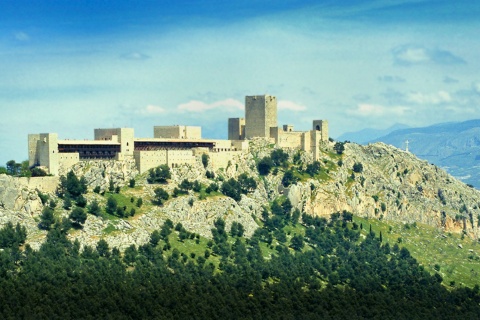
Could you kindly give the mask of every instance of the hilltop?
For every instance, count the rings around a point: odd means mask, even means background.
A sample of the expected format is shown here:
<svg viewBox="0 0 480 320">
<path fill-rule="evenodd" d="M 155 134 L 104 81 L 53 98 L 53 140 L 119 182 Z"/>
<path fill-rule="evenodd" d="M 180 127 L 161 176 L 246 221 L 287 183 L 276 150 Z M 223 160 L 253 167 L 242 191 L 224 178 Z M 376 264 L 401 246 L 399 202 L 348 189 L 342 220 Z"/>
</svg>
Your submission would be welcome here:
<svg viewBox="0 0 480 320">
<path fill-rule="evenodd" d="M 278 198 L 288 198 L 294 209 L 313 216 L 328 217 L 333 213 L 345 210 L 361 217 L 406 223 L 423 223 L 449 232 L 464 233 L 474 239 L 478 238 L 480 192 L 457 180 L 438 167 L 418 159 L 414 155 L 381 143 L 364 146 L 351 143 L 341 144 L 344 150 L 342 155 L 336 152 L 335 143 L 329 142 L 322 147 L 318 164 L 320 169 L 312 175 L 306 173 L 308 166 L 315 162 L 307 152 L 289 151 L 289 159 L 282 164 L 274 166 L 268 175 L 260 175 L 257 168 L 259 160 L 270 155 L 274 149 L 264 138 L 250 141 L 250 151 L 232 158 L 226 168 L 214 169 L 209 162 L 205 167 L 200 156 L 195 164 L 171 169 L 171 177 L 166 184 L 160 185 L 171 197 L 161 206 L 151 204 L 155 190 L 159 185 L 147 183 L 148 174 L 138 175 L 133 162 L 103 161 L 83 161 L 73 166 L 73 172 L 86 180 L 89 190 L 99 187 L 104 192 L 110 183 L 122 188 L 120 194 L 114 195 L 126 208 L 134 207 L 129 200 L 142 198 L 144 205 L 132 218 L 120 219 L 114 217 L 107 219 L 89 214 L 82 231 L 72 231 L 70 237 L 79 239 L 84 244 L 93 244 L 103 237 L 113 246 L 124 248 L 133 243 L 139 245 L 146 242 L 151 232 L 159 228 L 168 217 L 174 222 L 181 222 L 187 229 L 206 237 L 211 237 L 210 230 L 214 220 L 219 217 L 224 218 L 228 227 L 235 221 L 243 223 L 247 236 L 255 231 L 264 208 Z M 69 211 L 61 208 L 61 200 L 54 193 L 59 180 L 55 177 L 40 178 L 49 183 L 35 185 L 24 178 L 14 178 L 3 175 L 0 180 L 0 218 L 3 224 L 9 221 L 26 225 L 29 232 L 29 243 L 36 249 L 43 240 L 46 232 L 38 230 L 39 216 L 43 207 L 37 188 L 59 204 L 54 211 L 57 217 L 68 216 Z M 242 194 L 236 200 L 221 193 L 222 186 L 229 178 L 237 179 L 242 174 L 254 179 L 257 187 Z M 198 181 L 201 186 L 201 193 L 190 190 L 176 197 L 171 196 L 185 179 L 191 182 Z M 95 199 L 104 207 L 107 197 L 90 191 L 86 196 L 89 203 Z M 219 191 L 207 194 L 204 189 L 212 183 L 217 184 Z M 293 180 L 287 184 L 282 182 L 287 171 L 293 175 Z M 135 188 L 127 188 L 128 181 L 135 177 Z M 213 173 L 213 177 L 207 178 L 208 173 Z"/>
<path fill-rule="evenodd" d="M 480 188 L 480 175 L 478 168 L 480 157 L 480 141 L 478 138 L 480 131 L 480 120 L 468 120 L 470 121 L 458 122 L 442 123 L 424 127 L 412 128 L 392 127 L 383 131 L 367 129 L 360 131 L 343 135 L 338 140 L 349 140 L 364 144 L 379 142 L 383 142 L 402 149 L 406 147 L 405 141 L 409 140 L 409 150 L 419 158 L 424 159 L 444 169 L 452 175 L 464 182 Z"/>
</svg>

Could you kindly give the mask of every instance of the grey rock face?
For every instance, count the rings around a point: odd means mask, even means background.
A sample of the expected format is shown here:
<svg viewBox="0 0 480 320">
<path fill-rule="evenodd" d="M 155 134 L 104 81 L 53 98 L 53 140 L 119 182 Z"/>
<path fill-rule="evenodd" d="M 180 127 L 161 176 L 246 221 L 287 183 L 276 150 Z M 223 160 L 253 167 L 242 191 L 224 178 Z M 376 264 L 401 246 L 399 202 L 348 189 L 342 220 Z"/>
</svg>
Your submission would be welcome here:
<svg viewBox="0 0 480 320">
<path fill-rule="evenodd" d="M 245 226 L 245 236 L 251 236 L 258 225 L 254 220 L 260 218 L 264 206 L 268 207 L 270 202 L 280 196 L 288 197 L 294 207 L 310 215 L 329 217 L 331 213 L 346 210 L 360 216 L 409 223 L 418 222 L 455 232 L 465 232 L 476 239 L 480 236 L 477 225 L 480 212 L 480 192 L 455 179 L 440 168 L 420 160 L 411 154 L 382 143 L 365 146 L 346 144 L 341 167 L 337 163 L 340 157 L 333 155 L 333 143 L 325 144 L 319 160 L 322 166 L 323 177 L 305 179 L 285 189 L 281 184 L 283 169 L 279 170 L 278 175 L 258 176 L 256 161 L 270 154 L 273 148 L 269 141 L 257 139 L 250 142 L 250 152 L 233 157 L 227 167 L 215 171 L 215 176 L 223 178 L 215 181 L 221 186 L 222 181 L 245 173 L 256 180 L 258 187 L 253 193 L 243 195 L 239 203 L 224 195 L 210 196 L 202 200 L 193 192 L 170 199 L 162 206 L 153 206 L 147 212 L 128 219 L 106 220 L 89 214 L 84 229 L 70 232 L 70 239 L 79 239 L 82 245 L 95 246 L 99 239 L 104 238 L 110 246 L 124 249 L 132 244 L 140 245 L 148 241 L 152 231 L 160 229 L 166 219 L 170 219 L 175 223 L 181 222 L 186 229 L 210 238 L 214 220 L 218 218 L 225 219 L 227 231 L 234 220 Z M 0 227 L 9 221 L 22 223 L 27 226 L 28 241 L 32 247 L 38 248 L 45 237 L 45 232 L 37 229 L 39 215 L 43 207 L 35 189 L 31 189 L 22 179 L 0 175 Z M 139 176 L 132 161 L 119 162 L 109 161 L 91 161 L 80 163 L 73 167 L 75 174 L 86 177 L 89 187 L 99 186 L 108 190 L 109 180 L 120 186 L 127 184 L 129 179 L 136 177 L 137 185 L 143 185 L 141 196 L 146 203 L 153 197 L 155 188 L 160 186 L 147 184 L 144 176 Z M 196 180 L 207 186 L 214 181 L 206 178 L 206 170 L 214 170 L 209 166 L 204 168 L 199 157 L 196 163 L 172 169 L 172 178 L 167 185 L 161 185 L 170 195 L 183 179 Z M 300 154 L 303 168 L 314 160 L 310 154 Z M 87 197 L 90 202 L 94 198 L 104 205 L 106 198 L 90 193 Z M 352 170 L 355 163 L 361 163 L 364 169 L 357 173 Z M 56 208 L 57 215 L 67 217 L 69 212 Z M 296 151 L 288 151 L 291 158 Z"/>
</svg>

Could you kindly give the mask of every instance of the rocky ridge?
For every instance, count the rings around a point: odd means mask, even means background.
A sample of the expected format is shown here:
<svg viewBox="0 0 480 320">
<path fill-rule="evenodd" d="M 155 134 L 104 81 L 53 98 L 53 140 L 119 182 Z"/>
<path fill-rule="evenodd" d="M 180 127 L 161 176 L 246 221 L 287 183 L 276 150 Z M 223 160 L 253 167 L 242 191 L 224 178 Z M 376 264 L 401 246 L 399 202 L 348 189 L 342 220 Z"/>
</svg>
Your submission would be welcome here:
<svg viewBox="0 0 480 320">
<path fill-rule="evenodd" d="M 227 168 L 215 170 L 209 165 L 204 169 L 199 156 L 196 164 L 172 169 L 172 179 L 163 188 L 171 194 L 183 179 L 197 180 L 206 186 L 213 181 L 205 177 L 206 170 L 214 171 L 219 185 L 225 180 L 244 173 L 255 178 L 259 188 L 238 202 L 222 195 L 212 196 L 200 200 L 194 192 L 168 200 L 163 206 L 147 205 L 143 213 L 131 218 L 108 220 L 89 215 L 83 229 L 71 231 L 69 237 L 78 239 L 82 244 L 95 245 L 100 238 L 106 239 L 109 244 L 123 249 L 132 244 L 140 245 L 148 241 L 151 232 L 159 228 L 168 217 L 175 223 L 181 222 L 186 229 L 210 238 L 214 219 L 220 217 L 226 220 L 227 230 L 234 220 L 244 224 L 246 236 L 251 235 L 258 225 L 255 221 L 261 214 L 263 206 L 268 206 L 269 202 L 280 196 L 287 196 L 295 207 L 309 214 L 328 217 L 332 212 L 347 210 L 361 216 L 410 223 L 415 221 L 456 232 L 463 232 L 478 239 L 478 217 L 480 213 L 480 192 L 455 179 L 439 168 L 417 158 L 411 154 L 382 143 L 377 143 L 366 146 L 346 143 L 343 157 L 333 153 L 333 143 L 325 144 L 321 157 L 323 175 L 308 179 L 304 177 L 298 183 L 285 188 L 281 184 L 283 169 L 279 169 L 278 175 L 258 176 L 255 162 L 271 153 L 273 146 L 267 140 L 255 139 L 250 142 L 250 151 L 233 158 Z M 33 248 L 38 248 L 46 234 L 37 227 L 42 207 L 37 191 L 16 178 L 0 175 L 0 226 L 10 221 L 19 222 L 26 226 L 29 236 L 28 241 Z M 154 195 L 154 189 L 159 186 L 146 184 L 146 175 L 138 176 L 133 161 L 120 162 L 108 161 L 89 161 L 80 163 L 73 167 L 75 173 L 86 178 L 90 188 L 98 185 L 107 190 L 110 179 L 117 185 L 126 185 L 131 178 L 136 177 L 138 189 L 135 195 L 147 201 Z M 311 155 L 303 153 L 300 157 L 304 167 L 313 161 Z M 87 196 L 89 201 L 96 197 L 100 203 L 105 203 L 105 198 L 90 192 Z M 352 172 L 354 163 L 361 163 L 364 169 L 360 172 Z M 57 216 L 68 216 L 68 211 L 56 208 Z M 54 192 L 49 192 L 50 198 L 55 198 Z M 291 158 L 296 151 L 289 151 Z"/>
</svg>

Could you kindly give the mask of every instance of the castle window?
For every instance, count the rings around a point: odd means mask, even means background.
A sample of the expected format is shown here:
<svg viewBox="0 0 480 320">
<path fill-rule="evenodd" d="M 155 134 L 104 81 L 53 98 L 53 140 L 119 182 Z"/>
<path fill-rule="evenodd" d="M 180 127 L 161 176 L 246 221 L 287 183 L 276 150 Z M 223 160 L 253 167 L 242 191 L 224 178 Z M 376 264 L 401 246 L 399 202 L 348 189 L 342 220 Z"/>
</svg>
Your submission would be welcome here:
<svg viewBox="0 0 480 320">
<path fill-rule="evenodd" d="M 319 131 L 320 130 L 320 126 L 318 125 L 316 125 L 316 130 Z"/>
</svg>

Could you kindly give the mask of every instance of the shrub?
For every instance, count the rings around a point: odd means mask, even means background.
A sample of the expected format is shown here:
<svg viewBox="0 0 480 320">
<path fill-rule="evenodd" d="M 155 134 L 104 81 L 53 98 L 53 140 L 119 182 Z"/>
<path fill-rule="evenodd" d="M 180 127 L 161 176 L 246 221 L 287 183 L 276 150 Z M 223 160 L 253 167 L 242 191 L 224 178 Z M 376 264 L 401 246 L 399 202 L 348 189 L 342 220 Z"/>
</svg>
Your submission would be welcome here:
<svg viewBox="0 0 480 320">
<path fill-rule="evenodd" d="M 294 176 L 294 174 L 292 170 L 287 170 L 284 175 L 282 179 L 282 185 L 285 187 L 287 187 L 291 185 L 296 183 L 298 179 Z"/>
<path fill-rule="evenodd" d="M 345 150 L 344 143 L 342 142 L 336 142 L 334 146 L 334 149 L 336 153 L 340 155 L 343 154 L 344 150 Z"/>
<path fill-rule="evenodd" d="M 54 213 L 53 209 L 49 207 L 45 207 L 42 211 L 40 218 L 39 228 L 45 230 L 50 230 L 51 226 L 55 221 L 54 222 L 54 217 L 53 213 Z"/>
<path fill-rule="evenodd" d="M 89 206 L 88 207 L 88 212 L 96 216 L 98 216 L 100 215 L 101 209 L 97 201 L 98 200 L 93 200 Z"/>
<path fill-rule="evenodd" d="M 287 164 L 288 158 L 288 154 L 284 151 L 281 149 L 276 149 L 272 151 L 271 155 L 271 159 L 273 163 L 273 165 L 278 166 L 284 166 Z"/>
<path fill-rule="evenodd" d="M 203 155 L 202 153 L 201 161 L 202 159 L 202 163 L 205 169 L 208 165 L 209 160 L 209 156 L 208 155 L 204 153 Z"/>
<path fill-rule="evenodd" d="M 308 174 L 312 177 L 318 173 L 320 171 L 321 167 L 321 166 L 319 161 L 315 161 L 311 164 L 308 164 L 305 171 Z"/>
<path fill-rule="evenodd" d="M 271 169 L 273 166 L 273 162 L 271 158 L 269 157 L 263 157 L 259 162 L 257 166 L 258 171 L 260 175 L 267 175 L 269 174 Z"/>
<path fill-rule="evenodd" d="M 151 184 L 158 183 L 164 184 L 168 181 L 167 180 L 171 178 L 171 174 L 170 169 L 167 165 L 161 165 L 161 166 L 154 168 L 150 169 L 149 171 L 149 175 L 147 178 L 147 182 Z"/>
<path fill-rule="evenodd" d="M 233 199 L 237 202 L 241 200 L 241 187 L 239 183 L 235 179 L 231 178 L 229 180 L 225 181 L 222 185 L 222 193 L 227 196 L 232 198 Z"/>
<path fill-rule="evenodd" d="M 69 217 L 75 225 L 80 226 L 86 221 L 87 217 L 87 216 L 83 209 L 79 207 L 75 207 L 77 208 L 73 209 L 69 216 Z"/>
<path fill-rule="evenodd" d="M 363 172 L 363 166 L 360 162 L 356 162 L 353 166 L 353 170 L 355 173 L 359 173 Z"/>
<path fill-rule="evenodd" d="M 116 199 L 111 196 L 107 199 L 107 202 L 105 210 L 108 213 L 113 215 L 116 212 L 117 208 L 117 203 Z"/>
<path fill-rule="evenodd" d="M 169 194 L 162 188 L 159 187 L 154 190 L 155 195 L 153 203 L 154 202 L 155 204 L 162 205 L 165 200 L 168 200 L 169 196 Z"/>
</svg>

